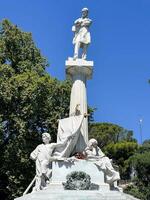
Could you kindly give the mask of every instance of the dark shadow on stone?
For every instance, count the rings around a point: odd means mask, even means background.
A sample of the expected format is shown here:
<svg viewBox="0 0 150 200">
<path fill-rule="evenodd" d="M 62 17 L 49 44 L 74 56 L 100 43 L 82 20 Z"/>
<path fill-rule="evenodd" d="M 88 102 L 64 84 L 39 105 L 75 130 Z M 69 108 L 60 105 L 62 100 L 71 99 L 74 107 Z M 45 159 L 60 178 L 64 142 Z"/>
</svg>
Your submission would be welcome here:
<svg viewBox="0 0 150 200">
<path fill-rule="evenodd" d="M 91 184 L 89 190 L 99 190 L 99 185 L 92 183 Z"/>
<path fill-rule="evenodd" d="M 60 168 L 65 165 L 66 168 L 71 168 L 74 164 L 75 166 L 74 161 L 60 161 L 59 160 L 58 165 Z"/>
</svg>

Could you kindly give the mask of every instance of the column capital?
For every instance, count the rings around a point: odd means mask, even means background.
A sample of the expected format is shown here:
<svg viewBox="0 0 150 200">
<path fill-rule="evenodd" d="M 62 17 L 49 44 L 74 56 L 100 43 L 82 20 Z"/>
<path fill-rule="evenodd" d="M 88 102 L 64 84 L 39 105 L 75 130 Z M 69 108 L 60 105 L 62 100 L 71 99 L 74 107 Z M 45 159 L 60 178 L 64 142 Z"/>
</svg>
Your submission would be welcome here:
<svg viewBox="0 0 150 200">
<path fill-rule="evenodd" d="M 86 76 L 87 79 L 91 79 L 92 78 L 93 70 L 94 63 L 93 61 L 89 61 L 81 59 L 75 59 L 77 60 L 69 59 L 68 60 L 67 59 L 65 63 L 66 67 L 66 72 L 67 78 L 72 78 L 74 74 L 75 75 L 78 74 L 82 74 Z"/>
</svg>

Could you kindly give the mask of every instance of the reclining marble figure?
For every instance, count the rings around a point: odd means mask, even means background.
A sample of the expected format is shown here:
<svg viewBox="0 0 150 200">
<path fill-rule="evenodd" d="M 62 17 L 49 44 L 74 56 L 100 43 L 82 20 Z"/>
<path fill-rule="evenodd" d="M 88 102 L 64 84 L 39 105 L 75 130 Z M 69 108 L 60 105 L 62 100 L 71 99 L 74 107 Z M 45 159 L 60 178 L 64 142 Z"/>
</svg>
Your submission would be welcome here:
<svg viewBox="0 0 150 200">
<path fill-rule="evenodd" d="M 119 172 L 115 171 L 115 170 L 112 165 L 111 162 L 111 160 L 107 157 L 105 155 L 98 146 L 98 144 L 97 140 L 93 139 L 90 139 L 88 143 L 88 145 L 84 151 L 84 153 L 87 157 L 87 159 L 92 161 L 99 167 L 104 171 L 106 178 L 106 182 L 110 184 L 120 179 L 120 177 Z"/>
</svg>

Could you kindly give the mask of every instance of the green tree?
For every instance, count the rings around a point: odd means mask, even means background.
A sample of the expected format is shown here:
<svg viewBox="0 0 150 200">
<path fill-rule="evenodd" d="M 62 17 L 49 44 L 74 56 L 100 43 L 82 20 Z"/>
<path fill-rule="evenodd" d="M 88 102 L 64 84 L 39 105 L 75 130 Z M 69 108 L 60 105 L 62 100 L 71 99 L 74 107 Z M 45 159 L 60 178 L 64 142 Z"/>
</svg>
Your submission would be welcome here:
<svg viewBox="0 0 150 200">
<path fill-rule="evenodd" d="M 51 135 L 53 141 L 56 141 L 57 129 L 57 120 L 67 116 L 69 112 L 70 83 L 66 81 L 62 82 L 50 77 L 45 70 L 48 65 L 46 59 L 41 54 L 39 49 L 34 44 L 31 33 L 27 33 L 22 31 L 16 26 L 12 24 L 7 20 L 3 20 L 1 24 L 0 37 L 0 117 L 0 144 L 1 152 L 0 157 L 2 162 L 0 164 L 0 188 L 1 186 L 0 195 L 5 199 L 14 199 L 14 197 L 22 195 L 23 192 L 35 174 L 34 163 L 29 160 L 29 154 L 41 141 L 41 132 L 48 131 Z"/>
<path fill-rule="evenodd" d="M 115 124 L 109 123 L 102 123 L 96 122 L 98 123 L 91 123 L 89 127 L 89 137 L 97 139 L 98 143 L 98 145 L 102 148 L 107 146 L 108 144 L 113 143 L 115 144 L 116 143 L 120 141 L 136 141 L 133 137 L 133 132 L 129 130 L 124 129 L 124 128 L 119 126 Z"/>
<path fill-rule="evenodd" d="M 132 156 L 133 156 L 135 152 L 136 152 L 138 148 L 138 144 L 135 142 L 121 141 L 115 144 L 111 143 L 105 147 L 105 152 L 108 157 L 113 159 L 114 162 L 119 166 L 119 170 L 121 177 L 121 179 L 125 180 L 130 179 L 130 176 L 132 168 L 130 166 L 128 159 Z"/>
<path fill-rule="evenodd" d="M 150 140 L 145 140 L 142 145 L 139 146 L 138 154 L 139 153 L 150 152 Z"/>
<path fill-rule="evenodd" d="M 134 184 L 133 185 L 126 188 L 125 191 L 126 192 L 133 195 L 133 196 L 137 197 L 141 197 L 141 199 L 145 200 L 149 200 L 150 198 L 150 152 L 145 152 L 143 153 L 138 153 L 134 155 L 134 156 L 129 159 L 130 161 L 130 163 L 133 168 L 135 172 Z"/>
<path fill-rule="evenodd" d="M 126 188 L 125 192 L 126 192 L 135 196 L 136 197 L 141 197 L 141 199 L 145 200 L 149 200 L 150 198 L 150 140 L 147 140 L 142 143 L 144 144 L 140 146 L 138 150 L 133 156 L 129 158 L 129 162 L 135 172 L 134 185 L 131 186 Z"/>
</svg>

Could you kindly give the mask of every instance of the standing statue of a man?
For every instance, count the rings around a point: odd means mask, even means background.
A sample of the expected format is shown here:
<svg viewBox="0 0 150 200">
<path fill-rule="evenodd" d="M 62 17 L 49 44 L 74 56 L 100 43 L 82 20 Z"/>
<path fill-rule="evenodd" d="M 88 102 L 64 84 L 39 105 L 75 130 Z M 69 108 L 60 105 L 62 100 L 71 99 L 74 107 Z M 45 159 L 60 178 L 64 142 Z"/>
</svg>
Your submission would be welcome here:
<svg viewBox="0 0 150 200">
<path fill-rule="evenodd" d="M 42 137 L 43 144 L 38 145 L 35 149 L 30 155 L 30 158 L 35 161 L 36 165 L 36 170 L 35 183 L 35 187 L 33 188 L 33 192 L 36 191 L 44 189 L 47 185 L 46 181 L 47 182 L 50 179 L 52 171 L 52 165 L 51 167 L 52 161 L 56 160 L 56 158 L 52 155 L 55 148 L 59 148 L 67 144 L 67 141 L 72 137 L 70 136 L 69 135 L 63 143 L 50 143 L 51 139 L 51 137 L 49 133 L 44 133 L 43 132 Z"/>
<path fill-rule="evenodd" d="M 88 8 L 83 8 L 82 11 L 82 17 L 76 20 L 75 20 L 74 24 L 72 28 L 72 30 L 75 34 L 73 40 L 73 44 L 75 45 L 74 50 L 74 59 L 75 61 L 78 57 L 79 59 L 79 51 L 81 47 L 82 49 L 82 54 L 81 58 L 85 60 L 87 56 L 87 48 L 88 46 L 91 42 L 91 38 L 89 30 L 89 28 L 92 22 L 92 20 L 88 18 Z"/>
</svg>

